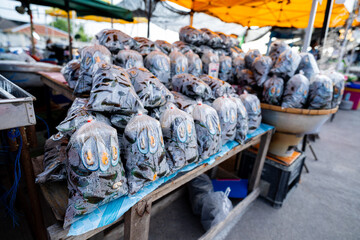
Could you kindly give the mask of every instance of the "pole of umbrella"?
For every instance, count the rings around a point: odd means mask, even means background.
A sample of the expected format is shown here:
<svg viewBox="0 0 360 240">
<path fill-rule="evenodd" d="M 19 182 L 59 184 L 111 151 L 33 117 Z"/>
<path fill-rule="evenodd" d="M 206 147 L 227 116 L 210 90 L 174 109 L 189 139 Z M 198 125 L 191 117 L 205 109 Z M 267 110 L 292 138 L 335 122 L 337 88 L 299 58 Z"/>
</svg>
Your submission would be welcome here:
<svg viewBox="0 0 360 240">
<path fill-rule="evenodd" d="M 31 37 L 30 35 L 31 43 L 31 54 L 34 55 L 35 55 L 35 46 L 34 33 L 34 29 L 33 18 L 32 11 L 31 11 L 29 2 L 27 2 L 28 4 L 27 6 L 28 12 L 30 19 L 30 33 Z"/>
<path fill-rule="evenodd" d="M 147 18 L 148 18 L 147 33 L 147 38 L 149 38 L 150 34 L 150 28 L 151 12 L 151 4 L 152 0 L 148 0 L 148 13 Z"/>
<path fill-rule="evenodd" d="M 302 50 L 302 52 L 307 52 L 307 48 L 309 47 L 312 35 L 313 27 L 315 19 L 316 12 L 317 10 L 318 0 L 313 0 L 312 3 L 311 11 L 310 13 L 308 25 L 306 29 L 306 31 L 303 45 Z"/>
<path fill-rule="evenodd" d="M 190 12 L 190 26 L 193 26 L 193 20 L 194 12 L 192 9 Z"/>
<path fill-rule="evenodd" d="M 111 28 L 113 28 L 113 18 L 111 18 Z M 113 0 L 111 0 L 111 5 L 113 5 Z"/>
<path fill-rule="evenodd" d="M 72 52 L 72 43 L 71 30 L 70 19 L 69 4 L 69 0 L 65 0 L 65 6 L 67 14 L 68 29 L 69 43 L 69 53 L 70 61 L 73 57 Z"/>
<path fill-rule="evenodd" d="M 321 46 L 324 47 L 326 43 L 326 40 L 328 32 L 329 25 L 331 17 L 333 5 L 334 0 L 327 0 L 327 4 L 324 18 L 323 25 L 321 32 L 320 43 Z"/>
</svg>

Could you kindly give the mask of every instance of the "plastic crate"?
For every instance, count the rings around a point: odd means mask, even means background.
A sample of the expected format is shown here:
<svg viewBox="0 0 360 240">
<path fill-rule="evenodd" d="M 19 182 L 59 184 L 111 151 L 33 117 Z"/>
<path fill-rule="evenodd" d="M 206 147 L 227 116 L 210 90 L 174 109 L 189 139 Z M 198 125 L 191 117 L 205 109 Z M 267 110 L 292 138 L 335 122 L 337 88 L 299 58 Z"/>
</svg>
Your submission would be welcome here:
<svg viewBox="0 0 360 240">
<path fill-rule="evenodd" d="M 305 154 L 297 152 L 295 152 L 292 159 L 291 164 L 283 163 L 280 161 L 275 160 L 271 160 L 275 158 L 267 156 L 265 160 L 260 183 L 261 195 L 272 203 L 272 206 L 277 208 L 281 207 L 288 194 L 296 187 L 300 180 L 301 174 L 305 159 Z M 256 157 L 256 154 L 253 149 L 252 151 L 244 151 L 242 157 L 238 174 L 240 178 L 248 178 L 252 171 L 254 161 Z"/>
<path fill-rule="evenodd" d="M 248 180 L 246 179 L 214 179 L 216 180 L 212 180 L 214 191 L 221 191 L 225 192 L 229 186 L 231 190 L 229 196 L 231 198 L 244 198 L 247 196 L 248 188 Z"/>
</svg>

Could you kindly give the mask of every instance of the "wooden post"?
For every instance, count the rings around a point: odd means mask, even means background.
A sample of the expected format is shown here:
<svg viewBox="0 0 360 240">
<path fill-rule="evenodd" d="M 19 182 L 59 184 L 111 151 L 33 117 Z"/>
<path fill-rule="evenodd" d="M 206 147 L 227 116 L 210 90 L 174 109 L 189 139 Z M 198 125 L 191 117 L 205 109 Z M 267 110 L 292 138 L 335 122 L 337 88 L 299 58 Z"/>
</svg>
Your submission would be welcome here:
<svg viewBox="0 0 360 240">
<path fill-rule="evenodd" d="M 148 239 L 150 223 L 150 214 L 152 203 L 153 202 L 149 201 L 141 200 L 125 213 L 124 236 L 124 240 L 146 240 Z"/>
<path fill-rule="evenodd" d="M 69 45 L 69 55 L 71 61 L 73 57 L 72 54 L 72 45 L 71 28 L 70 19 L 69 4 L 69 0 L 65 0 L 65 6 L 67 14 L 68 29 Z"/>
<path fill-rule="evenodd" d="M 36 239 L 43 240 L 47 239 L 46 235 L 46 231 L 43 219 L 42 212 L 40 205 L 40 202 L 36 188 L 34 175 L 33 168 L 30 156 L 27 138 L 26 133 L 24 127 L 19 128 L 22 140 L 22 144 L 21 155 L 20 159 L 22 168 L 26 182 L 31 209 L 33 217 L 35 229 L 34 230 Z"/>
<path fill-rule="evenodd" d="M 260 145 L 257 155 L 254 165 L 250 180 L 249 181 L 249 185 L 248 189 L 250 193 L 251 192 L 259 185 L 260 178 L 262 173 L 263 167 L 268 150 L 268 149 L 272 134 L 272 132 L 271 131 L 261 136 Z"/>
<path fill-rule="evenodd" d="M 33 17 L 32 12 L 30 8 L 30 4 L 28 3 L 27 7 L 28 9 L 28 13 L 30 17 L 30 31 L 31 37 L 30 35 L 31 43 L 31 54 L 34 55 L 35 55 L 35 45 L 34 34 L 33 36 L 34 32 Z"/>
</svg>

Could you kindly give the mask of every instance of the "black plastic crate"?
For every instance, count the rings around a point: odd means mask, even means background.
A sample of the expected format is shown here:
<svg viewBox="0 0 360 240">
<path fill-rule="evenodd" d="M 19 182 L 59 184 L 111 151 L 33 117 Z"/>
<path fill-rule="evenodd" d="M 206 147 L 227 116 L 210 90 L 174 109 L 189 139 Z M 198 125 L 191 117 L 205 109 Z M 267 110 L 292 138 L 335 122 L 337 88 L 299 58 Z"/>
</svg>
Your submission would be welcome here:
<svg viewBox="0 0 360 240">
<path fill-rule="evenodd" d="M 265 198 L 271 202 L 273 206 L 277 208 L 281 207 L 288 194 L 296 187 L 300 180 L 301 174 L 305 159 L 305 154 L 302 153 L 293 161 L 291 165 L 287 166 L 266 158 L 265 161 L 262 173 L 260 185 L 261 192 L 261 196 Z M 256 157 L 255 153 L 248 151 L 244 151 L 242 157 L 238 174 L 240 178 L 248 179 L 252 171 L 254 161 Z"/>
</svg>

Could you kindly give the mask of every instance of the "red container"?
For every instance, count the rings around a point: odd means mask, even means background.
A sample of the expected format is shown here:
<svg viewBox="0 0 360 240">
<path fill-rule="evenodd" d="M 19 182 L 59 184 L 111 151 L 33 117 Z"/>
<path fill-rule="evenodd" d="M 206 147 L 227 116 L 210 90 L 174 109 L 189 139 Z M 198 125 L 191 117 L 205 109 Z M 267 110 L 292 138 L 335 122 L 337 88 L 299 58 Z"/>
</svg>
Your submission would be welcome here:
<svg viewBox="0 0 360 240">
<path fill-rule="evenodd" d="M 347 94 L 350 94 L 350 98 L 348 100 L 352 101 L 353 102 L 353 106 L 352 108 L 353 110 L 357 110 L 360 106 L 360 89 L 353 88 L 347 87 L 345 87 L 344 94 L 344 99 L 347 98 Z"/>
</svg>

